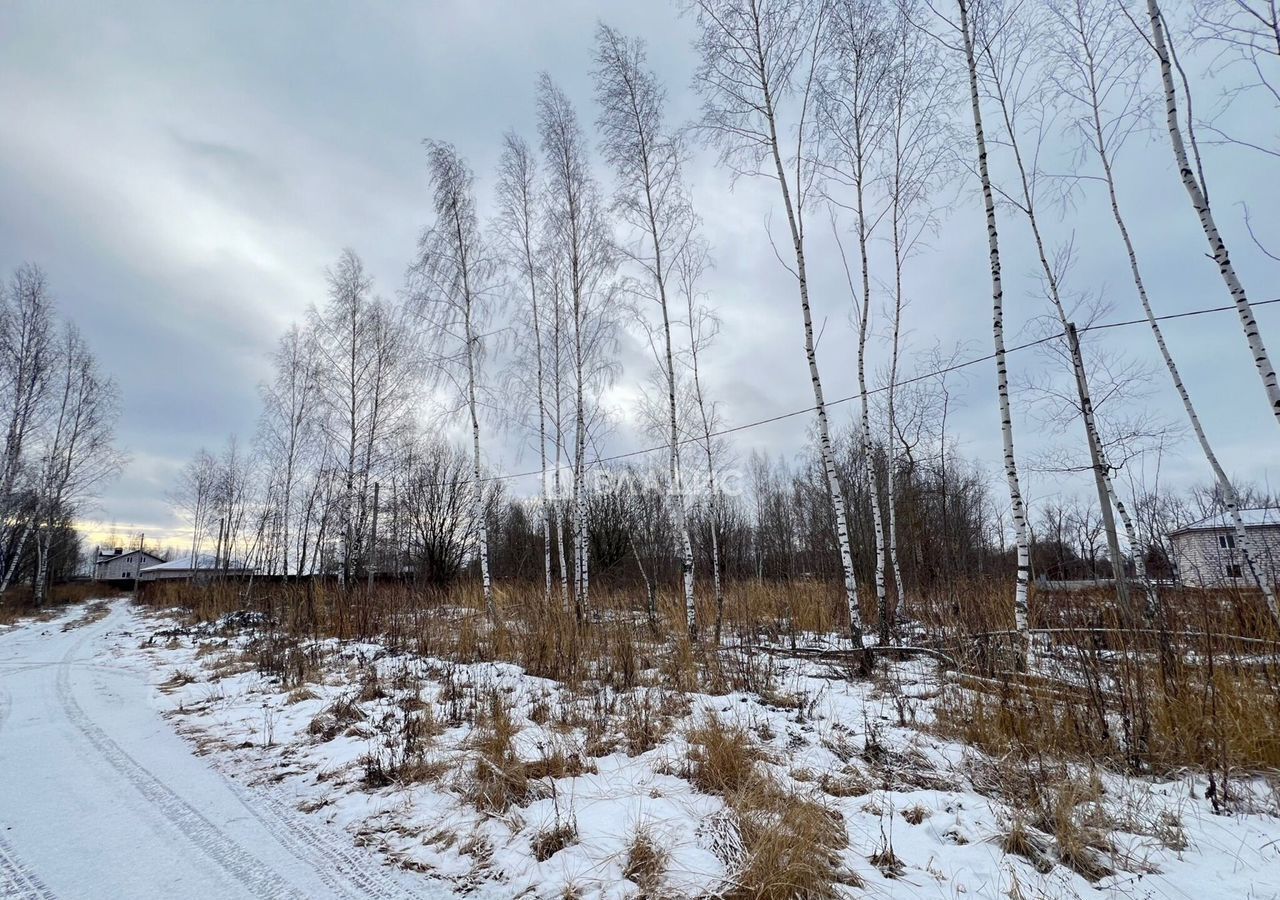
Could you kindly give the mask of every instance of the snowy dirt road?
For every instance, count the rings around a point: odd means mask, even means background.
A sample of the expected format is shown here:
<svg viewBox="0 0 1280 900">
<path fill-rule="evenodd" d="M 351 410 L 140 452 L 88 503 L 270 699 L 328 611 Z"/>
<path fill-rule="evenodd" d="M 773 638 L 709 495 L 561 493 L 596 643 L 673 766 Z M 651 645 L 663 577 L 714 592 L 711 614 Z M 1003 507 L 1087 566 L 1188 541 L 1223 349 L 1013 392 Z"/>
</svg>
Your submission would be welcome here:
<svg viewBox="0 0 1280 900">
<path fill-rule="evenodd" d="M 41 898 L 346 898 L 452 897 L 437 884 L 384 866 L 373 854 L 355 847 L 349 835 L 307 818 L 268 786 L 245 786 L 218 773 L 171 729 L 152 706 L 147 674 L 114 660 L 107 637 L 142 628 L 122 600 L 97 622 L 77 611 L 55 622 L 26 625 L 0 635 L 0 897 Z"/>
</svg>

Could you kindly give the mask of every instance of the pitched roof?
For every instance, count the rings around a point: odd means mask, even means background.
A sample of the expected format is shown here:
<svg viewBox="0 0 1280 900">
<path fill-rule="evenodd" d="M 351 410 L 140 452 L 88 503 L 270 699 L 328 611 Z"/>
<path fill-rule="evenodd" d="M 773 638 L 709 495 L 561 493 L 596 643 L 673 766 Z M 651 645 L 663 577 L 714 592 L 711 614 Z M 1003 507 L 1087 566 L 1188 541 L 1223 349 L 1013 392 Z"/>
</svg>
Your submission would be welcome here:
<svg viewBox="0 0 1280 900">
<path fill-rule="evenodd" d="M 158 565 L 149 566 L 141 569 L 139 573 L 162 571 L 180 571 L 225 569 L 233 571 L 247 571 L 248 567 L 241 562 L 236 560 L 220 561 L 214 556 L 206 554 L 199 554 L 194 557 L 196 565 L 192 565 L 192 555 L 188 554 Z"/>
<path fill-rule="evenodd" d="M 95 565 L 102 565 L 117 560 L 126 559 L 130 557 L 140 555 L 153 560 L 161 561 L 161 558 L 149 552 L 142 550 L 132 550 L 134 551 L 123 552 L 119 554 L 103 554 L 100 550 L 95 561 Z"/>
<path fill-rule="evenodd" d="M 1268 508 L 1238 510 L 1245 528 L 1270 527 L 1280 527 L 1280 509 Z M 1170 536 L 1193 531 L 1211 531 L 1234 529 L 1234 521 L 1227 513 L 1221 512 L 1171 531 Z"/>
</svg>

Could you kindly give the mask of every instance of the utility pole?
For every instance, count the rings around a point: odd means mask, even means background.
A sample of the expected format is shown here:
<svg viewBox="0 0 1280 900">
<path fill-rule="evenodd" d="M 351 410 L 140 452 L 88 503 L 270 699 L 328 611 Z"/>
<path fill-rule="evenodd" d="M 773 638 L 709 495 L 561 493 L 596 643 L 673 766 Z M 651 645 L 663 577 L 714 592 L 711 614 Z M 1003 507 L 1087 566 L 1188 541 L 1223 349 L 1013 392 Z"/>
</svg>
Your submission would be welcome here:
<svg viewBox="0 0 1280 900">
<path fill-rule="evenodd" d="M 221 567 L 222 555 L 222 548 L 224 536 L 225 524 L 225 518 L 220 518 L 219 523 L 219 529 L 218 538 L 215 547 L 214 573 L 216 578 L 217 571 Z"/>
<path fill-rule="evenodd" d="M 1111 501 L 1105 484 L 1106 472 L 1092 425 L 1093 412 L 1075 323 L 1067 322 L 1066 333 L 1072 358 L 1077 390 L 1083 418 L 1086 426 L 1086 435 L 1109 553 L 1119 606 L 1126 623 L 1131 626 L 1135 622 L 1134 611 L 1131 604 Z"/>
</svg>

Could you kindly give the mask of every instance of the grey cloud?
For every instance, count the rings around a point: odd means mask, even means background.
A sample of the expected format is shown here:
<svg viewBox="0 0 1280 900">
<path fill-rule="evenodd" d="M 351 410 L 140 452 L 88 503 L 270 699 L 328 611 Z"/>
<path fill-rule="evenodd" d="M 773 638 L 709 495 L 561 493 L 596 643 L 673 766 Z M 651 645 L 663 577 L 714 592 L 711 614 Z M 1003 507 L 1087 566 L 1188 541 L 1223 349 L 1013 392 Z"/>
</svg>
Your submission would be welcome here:
<svg viewBox="0 0 1280 900">
<path fill-rule="evenodd" d="M 28 259 L 44 264 L 68 314 L 80 322 L 125 393 L 121 440 L 135 455 L 128 473 L 102 500 L 105 519 L 171 526 L 163 485 L 195 449 L 253 429 L 266 354 L 284 325 L 324 298 L 324 267 L 348 244 L 364 255 L 383 295 L 397 292 L 427 210 L 421 139 L 448 138 L 468 157 L 488 189 L 503 130 L 533 134 L 533 81 L 544 68 L 566 87 L 587 125 L 594 119 L 589 78 L 592 34 L 598 17 L 648 38 L 653 63 L 667 79 L 675 123 L 697 115 L 689 25 L 670 5 L 566 0 L 554 3 L 315 4 L 153 3 L 70 7 L 29 2 L 9 5 L 0 50 L 0 268 Z M 698 153 L 689 172 L 716 262 L 705 283 L 725 322 L 721 338 L 708 354 L 708 381 L 731 423 L 765 417 L 810 404 L 794 282 L 774 256 L 765 226 L 781 226 L 769 184 L 742 180 L 734 187 L 710 154 Z M 1121 163 L 1124 193 L 1157 306 L 1166 313 L 1226 301 L 1159 135 L 1150 144 L 1135 136 Z M 1237 325 L 1229 314 L 1169 324 L 1169 337 L 1230 469 L 1258 479 L 1275 472 L 1274 435 Z M 971 193 L 961 190 L 927 252 L 908 271 L 910 345 L 966 341 L 979 356 L 990 346 L 989 296 L 982 217 Z M 1212 185 L 1245 278 L 1255 291 L 1276 293 L 1276 265 L 1253 251 L 1234 200 L 1250 200 L 1260 234 L 1280 233 L 1280 195 L 1258 160 L 1233 147 L 1205 147 Z M 810 212 L 816 314 L 826 327 L 819 353 L 830 397 L 854 393 L 854 341 L 847 324 L 851 298 L 823 210 Z M 1107 292 L 1120 319 L 1139 314 L 1100 196 L 1085 194 L 1051 230 L 1055 241 L 1074 239 L 1080 260 L 1071 282 Z M 1011 335 L 1027 336 L 1029 320 L 1042 312 L 1025 231 L 1007 208 L 1000 219 L 1006 252 Z M 995 460 L 994 376 L 988 364 L 968 370 L 956 416 L 966 452 Z M 804 445 L 809 422 L 800 417 L 737 436 L 738 446 L 792 453 Z M 1149 333 L 1131 328 L 1098 338 L 1112 346 L 1154 359 Z M 1176 450 L 1168 466 L 1183 479 L 1204 478 L 1202 467 Z M 493 464 L 516 465 L 524 440 L 508 433 Z M 621 451 L 648 442 L 626 424 L 610 440 Z M 1280 336 L 1280 306 L 1258 311 L 1264 331 Z M 644 354 L 631 347 L 625 380 L 639 383 Z M 1019 420 L 1020 451 L 1035 450 L 1036 429 Z M 1161 381 L 1158 408 L 1177 417 L 1176 399 Z M 1052 160 L 1066 169 L 1072 147 L 1055 137 Z M 1015 371 L 1044 364 L 1024 352 L 1010 358 Z"/>
</svg>

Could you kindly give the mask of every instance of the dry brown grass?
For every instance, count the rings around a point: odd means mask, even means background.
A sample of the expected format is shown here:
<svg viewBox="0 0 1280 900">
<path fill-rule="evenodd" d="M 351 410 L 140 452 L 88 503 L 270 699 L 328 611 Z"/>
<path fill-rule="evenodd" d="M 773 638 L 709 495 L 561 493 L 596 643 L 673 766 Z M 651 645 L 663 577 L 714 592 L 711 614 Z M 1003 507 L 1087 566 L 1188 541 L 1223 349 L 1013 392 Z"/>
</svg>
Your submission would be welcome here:
<svg viewBox="0 0 1280 900">
<path fill-rule="evenodd" d="M 643 896 L 651 898 L 659 896 L 663 877 L 668 865 L 669 854 L 660 844 L 648 827 L 640 826 L 628 846 L 622 874 L 641 889 Z"/>
<path fill-rule="evenodd" d="M 912 825 L 919 825 L 930 816 L 930 812 L 927 808 L 920 804 L 916 804 L 901 811 L 901 815 L 905 821 Z"/>
<path fill-rule="evenodd" d="M 1012 644 L 1001 632 L 1009 627 L 1008 585 L 996 580 L 957 582 L 946 594 L 913 598 L 912 611 L 923 627 L 946 638 L 945 651 L 959 662 L 963 680 L 937 703 L 943 730 L 994 753 L 1061 754 L 1144 771 L 1190 766 L 1228 771 L 1280 766 L 1280 639 L 1252 594 L 1166 591 L 1161 621 L 1144 633 L 1121 631 L 1106 591 L 1032 597 L 1034 623 L 1059 629 L 1048 638 L 1057 670 L 1068 673 L 1074 684 L 1013 672 Z M 401 583 L 345 592 L 330 582 L 303 584 L 214 585 L 156 584 L 143 591 L 142 602 L 159 606 L 183 605 L 198 621 L 252 609 L 279 626 L 260 646 L 259 669 L 295 686 L 311 679 L 316 663 L 302 649 L 310 638 L 330 637 L 378 640 L 394 648 L 459 663 L 494 659 L 518 664 L 532 675 L 553 679 L 573 692 L 660 686 L 673 693 L 753 691 L 781 706 L 798 700 L 776 689 L 776 660 L 745 650 L 693 645 L 683 638 L 683 612 L 675 596 L 660 594 L 657 638 L 644 618 L 642 592 L 602 585 L 593 593 L 591 621 L 581 622 L 555 598 L 548 604 L 538 583 L 502 582 L 498 589 L 499 623 L 489 623 L 477 585 L 466 583 L 446 591 L 422 591 Z M 842 633 L 846 623 L 838 584 L 796 578 L 787 582 L 740 581 L 726 586 L 725 643 L 734 646 L 771 638 L 785 643 L 801 632 Z M 650 749 L 666 734 L 669 716 L 643 707 L 631 709 L 622 745 L 632 754 Z M 601 735 L 596 749 L 607 750 L 612 737 Z M 701 608 L 710 615 L 710 600 L 702 597 Z"/>
<path fill-rule="evenodd" d="M 185 686 L 199 681 L 198 676 L 190 671 L 185 669 L 176 669 L 159 687 L 162 692 L 171 693 Z"/>
<path fill-rule="evenodd" d="M 1052 869 L 1053 863 L 1049 856 L 1051 843 L 1047 836 L 1033 829 L 1026 816 L 1021 814 L 1015 816 L 1010 822 L 1007 830 L 996 836 L 995 841 L 1005 853 L 1027 859 L 1040 873 L 1046 873 Z"/>
<path fill-rule="evenodd" d="M 691 782 L 702 792 L 728 797 L 753 787 L 762 777 L 758 764 L 766 755 L 743 726 L 727 723 L 718 716 L 707 714 L 685 734 L 690 745 L 688 775 Z"/>
<path fill-rule="evenodd" d="M 503 694 L 493 690 L 489 696 L 487 715 L 478 725 L 469 742 L 474 758 L 467 781 L 463 786 L 464 797 L 480 811 L 496 813 L 504 812 L 512 806 L 523 805 L 530 798 L 530 784 L 525 765 L 519 758 L 514 748 L 513 740 L 519 729 Z"/>
<path fill-rule="evenodd" d="M 540 862 L 545 861 L 564 848 L 577 842 L 578 834 L 576 825 L 571 821 L 561 821 L 536 833 L 531 842 L 531 848 L 534 859 Z"/>
<path fill-rule="evenodd" d="M 837 852 L 846 845 L 845 827 L 839 815 L 811 797 L 783 788 L 762 764 L 769 757 L 755 742 L 747 729 L 706 714 L 685 734 L 690 746 L 687 777 L 700 790 L 722 797 L 732 813 L 738 840 L 727 842 L 741 851 L 725 861 L 733 872 L 723 898 L 771 900 L 798 897 L 819 900 L 840 896 L 835 886 L 841 877 Z"/>
<path fill-rule="evenodd" d="M 838 814 L 812 799 L 765 785 L 760 790 L 739 796 L 734 804 L 746 858 L 733 876 L 733 886 L 723 897 L 762 900 L 783 900 L 788 897 L 822 900 L 844 896 L 835 885 L 856 883 L 856 878 L 840 869 L 838 853 L 846 845 L 845 826 Z"/>
<path fill-rule="evenodd" d="M 344 696 L 339 698 L 312 719 L 308 727 L 308 732 L 322 742 L 330 741 L 350 727 L 365 720 L 365 714 L 351 696 Z"/>
<path fill-rule="evenodd" d="M 1179 768 L 1273 770 L 1280 766 L 1280 701 L 1275 670 L 1218 660 L 1216 665 L 1166 667 L 1153 660 L 1146 664 L 1117 666 L 1102 659 L 1082 661 L 1084 688 L 1049 686 L 1010 674 L 993 681 L 962 681 L 946 689 L 935 708 L 939 730 L 998 757 L 1010 753 L 1022 759 L 1047 755 L 1106 763 L 1122 770 L 1168 772 Z M 1118 691 L 1101 686 L 1119 681 Z"/>
</svg>

